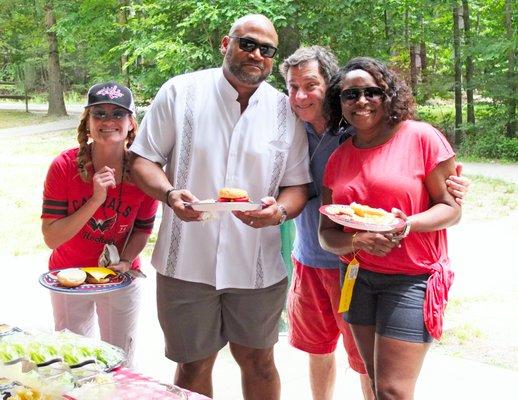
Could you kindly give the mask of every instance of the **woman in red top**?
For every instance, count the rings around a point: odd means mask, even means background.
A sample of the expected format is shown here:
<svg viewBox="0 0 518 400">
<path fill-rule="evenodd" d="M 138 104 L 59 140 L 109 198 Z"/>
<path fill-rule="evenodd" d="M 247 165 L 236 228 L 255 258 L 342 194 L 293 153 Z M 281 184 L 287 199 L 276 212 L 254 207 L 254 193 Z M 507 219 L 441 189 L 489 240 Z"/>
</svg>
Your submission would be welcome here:
<svg viewBox="0 0 518 400">
<path fill-rule="evenodd" d="M 330 157 L 324 177 L 323 203 L 349 204 L 355 202 L 387 210 L 397 209 L 395 213 L 405 221 L 405 225 L 400 231 L 385 234 L 363 231 L 352 232 L 322 216 L 320 226 L 320 238 L 323 248 L 339 256 L 346 265 L 355 254 L 360 266 L 349 309 L 343 316 L 349 322 L 378 399 L 412 399 L 416 382 L 422 363 L 433 337 L 439 338 L 442 331 L 442 317 L 453 275 L 449 268 L 445 228 L 459 222 L 461 211 L 453 196 L 448 193 L 445 182 L 450 175 L 455 175 L 454 152 L 444 136 L 429 124 L 413 121 L 413 100 L 408 87 L 391 71 L 379 61 L 368 58 L 357 58 L 352 60 L 334 76 L 326 93 L 325 108 L 332 128 L 345 121 L 355 129 L 356 135 L 342 144 Z"/>
<path fill-rule="evenodd" d="M 120 255 L 120 262 L 109 267 L 122 272 L 140 268 L 139 254 L 143 249 L 151 232 L 158 204 L 133 184 L 129 168 L 127 150 L 135 137 L 137 129 L 132 94 L 127 87 L 110 82 L 93 86 L 88 93 L 88 101 L 77 128 L 79 148 L 68 149 L 53 160 L 46 177 L 44 188 L 42 216 L 42 229 L 45 242 L 52 250 L 49 262 L 49 269 L 96 266 L 105 244 L 112 244 L 116 246 Z M 139 283 L 135 281 L 128 286 L 114 292 L 76 296 L 52 291 L 51 296 L 56 330 L 68 329 L 76 333 L 91 336 L 95 334 L 95 313 L 102 339 L 127 351 L 127 364 L 131 365 L 133 354 L 139 305 Z"/>
</svg>

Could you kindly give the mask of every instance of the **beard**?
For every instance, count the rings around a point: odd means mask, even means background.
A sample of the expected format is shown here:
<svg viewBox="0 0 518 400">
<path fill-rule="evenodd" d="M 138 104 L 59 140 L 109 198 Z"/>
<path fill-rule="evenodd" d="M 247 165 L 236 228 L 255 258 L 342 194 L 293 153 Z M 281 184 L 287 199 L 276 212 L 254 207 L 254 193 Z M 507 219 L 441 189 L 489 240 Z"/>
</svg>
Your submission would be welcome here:
<svg viewBox="0 0 518 400">
<path fill-rule="evenodd" d="M 271 70 L 265 68 L 265 66 L 261 63 L 255 62 L 251 60 L 247 60 L 246 62 L 237 62 L 234 58 L 233 50 L 229 48 L 225 56 L 224 60 L 230 73 L 241 82 L 248 85 L 257 85 L 264 81 L 268 76 L 270 74 Z M 259 68 L 261 72 L 258 74 L 253 74 L 246 71 L 245 69 L 247 65 L 251 65 L 255 66 Z"/>
</svg>

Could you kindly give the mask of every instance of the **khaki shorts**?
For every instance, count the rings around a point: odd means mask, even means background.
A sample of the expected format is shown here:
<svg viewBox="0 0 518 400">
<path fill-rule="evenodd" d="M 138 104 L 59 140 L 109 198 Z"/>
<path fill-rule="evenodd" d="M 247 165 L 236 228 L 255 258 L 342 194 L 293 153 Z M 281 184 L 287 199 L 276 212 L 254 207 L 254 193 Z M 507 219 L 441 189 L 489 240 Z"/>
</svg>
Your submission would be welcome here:
<svg viewBox="0 0 518 400">
<path fill-rule="evenodd" d="M 215 354 L 229 342 L 252 348 L 262 349 L 272 347 L 278 340 L 279 319 L 285 303 L 287 287 L 287 278 L 269 287 L 260 289 L 232 289 L 216 290 L 212 285 L 190 282 L 164 276 L 157 273 L 157 300 L 158 316 L 164 335 L 166 357 L 176 362 L 185 363 L 200 360 Z"/>
</svg>

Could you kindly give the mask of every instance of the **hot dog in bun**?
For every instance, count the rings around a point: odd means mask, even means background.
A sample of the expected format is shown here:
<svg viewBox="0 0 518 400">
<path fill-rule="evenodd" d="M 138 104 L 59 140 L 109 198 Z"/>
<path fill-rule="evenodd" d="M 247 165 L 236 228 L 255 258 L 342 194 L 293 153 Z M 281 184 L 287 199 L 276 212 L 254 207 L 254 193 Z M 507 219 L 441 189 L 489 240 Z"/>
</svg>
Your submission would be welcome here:
<svg viewBox="0 0 518 400">
<path fill-rule="evenodd" d="M 218 195 L 218 202 L 249 202 L 250 200 L 247 191 L 237 188 L 226 187 L 219 190 Z"/>
</svg>

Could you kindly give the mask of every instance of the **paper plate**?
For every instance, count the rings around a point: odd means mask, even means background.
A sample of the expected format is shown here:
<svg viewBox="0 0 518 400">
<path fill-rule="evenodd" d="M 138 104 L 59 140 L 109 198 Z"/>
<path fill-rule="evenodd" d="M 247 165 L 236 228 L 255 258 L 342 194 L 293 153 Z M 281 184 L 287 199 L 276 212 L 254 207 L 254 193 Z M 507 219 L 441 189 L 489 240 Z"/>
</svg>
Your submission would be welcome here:
<svg viewBox="0 0 518 400">
<path fill-rule="evenodd" d="M 187 207 L 191 207 L 194 211 L 209 212 L 217 212 L 240 211 L 249 211 L 258 210 L 262 209 L 262 204 L 258 203 L 242 202 L 223 202 L 205 203 L 202 202 L 198 203 L 188 203 Z"/>
<path fill-rule="evenodd" d="M 357 221 L 346 215 L 341 215 L 331 214 L 326 211 L 327 207 L 331 206 L 331 204 L 320 206 L 319 211 L 333 221 L 338 224 L 354 229 L 363 231 L 378 232 L 387 232 L 391 231 L 395 229 L 402 229 L 405 225 L 405 221 L 399 218 L 395 218 L 394 221 L 388 224 L 368 223 L 360 221 Z"/>
<path fill-rule="evenodd" d="M 60 284 L 57 279 L 57 273 L 61 270 L 54 270 L 42 274 L 39 279 L 39 283 L 46 288 L 53 291 L 69 294 L 78 295 L 83 295 L 99 293 L 104 293 L 122 289 L 128 286 L 134 279 L 127 273 L 119 273 L 115 276 L 111 276 L 110 282 L 102 284 L 96 284 L 84 283 L 76 287 L 70 288 L 65 287 Z"/>
</svg>

